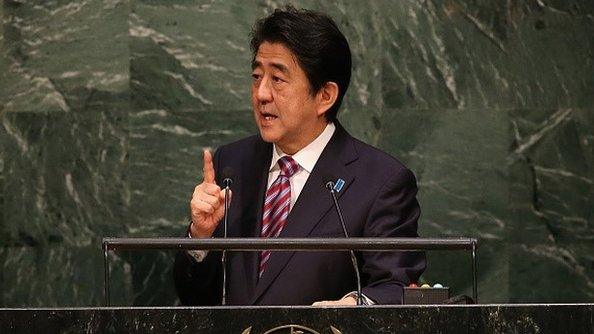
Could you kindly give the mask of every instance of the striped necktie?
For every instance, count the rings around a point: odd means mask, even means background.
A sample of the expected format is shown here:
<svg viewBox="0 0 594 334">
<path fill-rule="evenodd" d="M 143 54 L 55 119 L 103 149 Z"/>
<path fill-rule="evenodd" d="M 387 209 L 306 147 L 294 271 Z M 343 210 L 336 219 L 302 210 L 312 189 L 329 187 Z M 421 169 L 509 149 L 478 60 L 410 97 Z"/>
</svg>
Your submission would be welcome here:
<svg viewBox="0 0 594 334">
<path fill-rule="evenodd" d="M 299 166 L 291 156 L 285 156 L 277 160 L 281 170 L 280 174 L 267 191 L 263 209 L 261 238 L 277 237 L 282 230 L 286 222 L 290 210 L 291 196 L 291 187 L 289 179 L 293 175 L 298 171 Z M 271 253 L 270 249 L 260 252 L 259 276 L 261 277 L 266 268 Z"/>
</svg>

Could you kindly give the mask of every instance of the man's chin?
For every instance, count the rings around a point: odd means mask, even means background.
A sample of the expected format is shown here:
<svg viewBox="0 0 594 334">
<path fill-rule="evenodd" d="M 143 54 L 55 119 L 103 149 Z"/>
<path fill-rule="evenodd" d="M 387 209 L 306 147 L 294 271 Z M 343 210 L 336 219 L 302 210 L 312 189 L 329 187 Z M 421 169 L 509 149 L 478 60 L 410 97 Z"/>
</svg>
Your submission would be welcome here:
<svg viewBox="0 0 594 334">
<path fill-rule="evenodd" d="M 264 141 L 268 143 L 274 143 L 278 142 L 279 139 L 277 135 L 272 134 L 265 130 L 260 129 L 260 135 L 263 140 Z"/>
</svg>

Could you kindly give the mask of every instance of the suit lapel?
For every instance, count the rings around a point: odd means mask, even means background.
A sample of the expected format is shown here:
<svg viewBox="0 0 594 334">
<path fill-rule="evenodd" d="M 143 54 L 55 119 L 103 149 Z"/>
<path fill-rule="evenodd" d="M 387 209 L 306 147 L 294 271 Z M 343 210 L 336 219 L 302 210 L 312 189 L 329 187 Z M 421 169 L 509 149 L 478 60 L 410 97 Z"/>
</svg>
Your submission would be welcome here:
<svg viewBox="0 0 594 334">
<path fill-rule="evenodd" d="M 287 223 L 278 237 L 283 238 L 294 238 L 307 237 L 328 211 L 332 208 L 333 202 L 329 193 L 325 188 L 325 183 L 331 180 L 335 181 L 340 177 L 346 183 L 338 194 L 339 198 L 347 191 L 355 176 L 354 172 L 350 171 L 347 165 L 357 159 L 357 154 L 352 142 L 352 139 L 336 121 L 336 130 L 332 138 L 322 153 L 310 175 L 287 219 Z M 286 265 L 295 252 L 273 252 L 268 262 L 267 268 L 263 275 L 258 281 L 252 303 L 254 303 L 270 285 Z"/>
</svg>

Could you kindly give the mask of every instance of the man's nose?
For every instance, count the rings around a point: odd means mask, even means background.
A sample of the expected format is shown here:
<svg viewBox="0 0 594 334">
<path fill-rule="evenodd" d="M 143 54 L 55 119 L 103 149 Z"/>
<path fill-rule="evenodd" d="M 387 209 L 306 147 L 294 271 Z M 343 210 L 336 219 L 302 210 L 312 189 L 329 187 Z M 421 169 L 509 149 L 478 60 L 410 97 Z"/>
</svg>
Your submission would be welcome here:
<svg viewBox="0 0 594 334">
<path fill-rule="evenodd" d="M 271 102 L 272 100 L 272 91 L 270 86 L 270 82 L 271 81 L 266 78 L 262 78 L 260 84 L 257 88 L 256 94 L 257 98 L 260 102 L 261 103 Z"/>
</svg>

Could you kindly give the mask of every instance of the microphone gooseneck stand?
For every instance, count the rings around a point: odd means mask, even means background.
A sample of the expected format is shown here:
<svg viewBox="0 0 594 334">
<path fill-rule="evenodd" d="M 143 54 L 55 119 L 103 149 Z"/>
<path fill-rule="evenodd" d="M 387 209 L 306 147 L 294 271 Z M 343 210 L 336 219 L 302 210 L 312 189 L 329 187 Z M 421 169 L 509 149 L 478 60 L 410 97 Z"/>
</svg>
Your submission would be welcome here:
<svg viewBox="0 0 594 334">
<path fill-rule="evenodd" d="M 230 187 L 232 183 L 232 178 L 225 178 L 223 181 L 224 189 L 225 193 L 224 198 L 224 238 L 227 238 L 228 228 L 228 215 L 229 207 L 230 203 L 229 196 Z M 223 278 L 222 287 L 222 298 L 221 303 L 223 306 L 226 305 L 226 287 L 227 273 L 226 269 L 227 255 L 226 250 L 222 250 L 222 256 L 221 261 Z"/>
<path fill-rule="evenodd" d="M 348 233 L 336 195 L 336 191 L 334 188 L 335 185 L 333 181 L 330 181 L 326 183 L 325 187 L 329 190 L 333 200 L 341 225 L 345 238 L 349 238 Z M 351 260 L 356 274 L 357 286 L 357 298 L 356 298 L 358 306 L 363 305 L 362 296 L 361 280 L 359 271 L 358 262 L 353 250 L 351 248 L 350 252 Z"/>
</svg>

